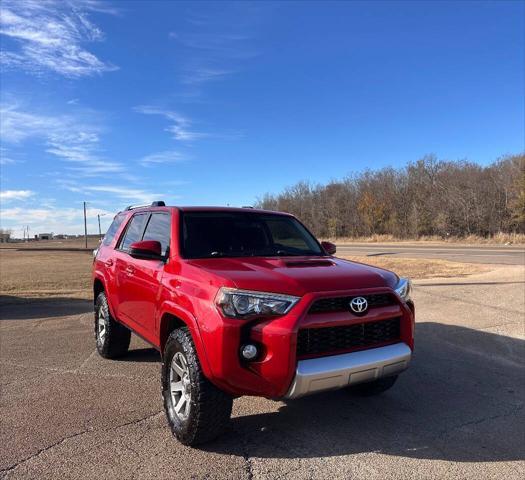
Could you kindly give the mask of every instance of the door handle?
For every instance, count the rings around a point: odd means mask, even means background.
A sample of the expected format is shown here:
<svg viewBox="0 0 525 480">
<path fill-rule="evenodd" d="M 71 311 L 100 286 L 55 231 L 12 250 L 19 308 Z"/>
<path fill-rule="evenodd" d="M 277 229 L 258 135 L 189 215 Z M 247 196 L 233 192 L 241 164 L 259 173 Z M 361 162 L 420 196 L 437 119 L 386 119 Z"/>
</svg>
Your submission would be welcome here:
<svg viewBox="0 0 525 480">
<path fill-rule="evenodd" d="M 111 259 L 107 259 L 109 260 L 105 261 L 105 265 L 108 267 L 112 266 L 113 264 L 113 260 Z"/>
<path fill-rule="evenodd" d="M 135 270 L 133 266 L 129 265 L 126 268 L 126 273 L 129 273 L 127 274 L 131 275 L 133 274 Z"/>
</svg>

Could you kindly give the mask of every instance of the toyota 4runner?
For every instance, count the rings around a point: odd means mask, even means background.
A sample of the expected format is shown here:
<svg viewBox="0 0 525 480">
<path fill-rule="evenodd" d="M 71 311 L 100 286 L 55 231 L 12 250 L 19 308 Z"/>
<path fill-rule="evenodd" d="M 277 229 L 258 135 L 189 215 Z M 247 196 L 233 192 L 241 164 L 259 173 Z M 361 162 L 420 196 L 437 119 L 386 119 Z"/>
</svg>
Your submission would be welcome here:
<svg viewBox="0 0 525 480">
<path fill-rule="evenodd" d="M 399 373 L 407 368 L 413 351 L 414 306 L 410 298 L 411 283 L 386 270 L 334 257 L 336 246 L 328 242 L 319 243 L 302 223 L 290 214 L 244 208 L 168 207 L 161 201 L 146 207 L 129 207 L 116 216 L 95 254 L 93 273 L 96 348 L 102 357 L 115 358 L 124 355 L 129 347 L 131 331 L 136 333 L 159 351 L 162 359 L 162 389 L 165 412 L 173 434 L 184 444 L 192 445 L 208 441 L 219 434 L 230 418 L 233 398 L 243 395 L 261 396 L 273 399 L 294 399 L 317 392 L 345 388 L 366 395 L 381 393 L 393 385 Z"/>
</svg>

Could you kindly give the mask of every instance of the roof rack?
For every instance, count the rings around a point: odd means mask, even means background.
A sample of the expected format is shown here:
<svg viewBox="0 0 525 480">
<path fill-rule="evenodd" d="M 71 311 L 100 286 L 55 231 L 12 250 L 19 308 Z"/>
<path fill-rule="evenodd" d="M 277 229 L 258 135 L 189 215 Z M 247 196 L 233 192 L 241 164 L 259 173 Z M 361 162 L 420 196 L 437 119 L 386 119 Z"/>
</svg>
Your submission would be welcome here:
<svg viewBox="0 0 525 480">
<path fill-rule="evenodd" d="M 139 208 L 150 207 L 162 207 L 166 206 L 164 201 L 154 201 L 150 204 L 132 205 L 127 206 L 124 211 L 127 211 Z"/>
</svg>

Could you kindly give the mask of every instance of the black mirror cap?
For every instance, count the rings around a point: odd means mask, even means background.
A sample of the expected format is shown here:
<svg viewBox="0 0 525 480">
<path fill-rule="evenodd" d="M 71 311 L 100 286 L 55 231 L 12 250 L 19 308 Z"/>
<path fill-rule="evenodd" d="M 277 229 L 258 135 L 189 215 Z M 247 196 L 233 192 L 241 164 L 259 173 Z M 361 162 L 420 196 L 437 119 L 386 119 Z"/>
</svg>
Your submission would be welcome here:
<svg viewBox="0 0 525 480">
<path fill-rule="evenodd" d="M 336 252 L 336 245 L 332 243 L 327 241 L 320 242 L 322 247 L 328 255 L 334 255 Z"/>
<path fill-rule="evenodd" d="M 154 260 L 164 260 L 164 256 L 156 254 L 146 251 L 138 249 L 130 249 L 129 254 L 132 257 L 137 259 Z"/>
</svg>

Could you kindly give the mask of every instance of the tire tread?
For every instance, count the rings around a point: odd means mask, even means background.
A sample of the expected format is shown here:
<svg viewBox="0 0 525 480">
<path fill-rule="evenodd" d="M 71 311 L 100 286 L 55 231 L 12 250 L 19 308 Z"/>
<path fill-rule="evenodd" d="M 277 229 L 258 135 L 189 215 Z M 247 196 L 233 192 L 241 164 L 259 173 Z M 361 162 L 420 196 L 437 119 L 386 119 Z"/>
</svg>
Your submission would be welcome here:
<svg viewBox="0 0 525 480">
<path fill-rule="evenodd" d="M 97 339 L 97 350 L 100 355 L 105 358 L 110 359 L 118 358 L 124 355 L 128 352 L 131 336 L 131 331 L 126 327 L 115 320 L 111 315 L 105 293 L 101 292 L 98 296 L 95 305 L 95 338 L 97 334 L 97 319 L 99 310 L 104 308 L 106 319 L 106 337 L 104 342 L 102 345 Z"/>
<path fill-rule="evenodd" d="M 174 330 L 167 339 L 165 352 L 169 352 L 174 343 L 181 345 L 192 373 L 192 404 L 189 421 L 183 426 L 172 421 L 169 412 L 170 405 L 169 376 L 169 369 L 172 356 L 164 355 L 162 371 L 163 383 L 163 396 L 166 415 L 174 436 L 185 445 L 198 445 L 209 441 L 217 437 L 226 427 L 230 418 L 232 407 L 232 397 L 214 386 L 204 375 L 188 328 L 184 327 Z"/>
</svg>

